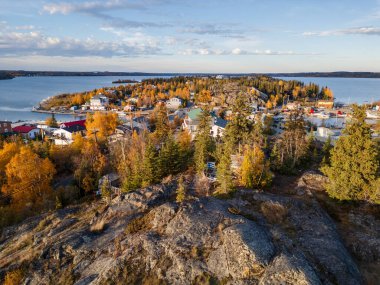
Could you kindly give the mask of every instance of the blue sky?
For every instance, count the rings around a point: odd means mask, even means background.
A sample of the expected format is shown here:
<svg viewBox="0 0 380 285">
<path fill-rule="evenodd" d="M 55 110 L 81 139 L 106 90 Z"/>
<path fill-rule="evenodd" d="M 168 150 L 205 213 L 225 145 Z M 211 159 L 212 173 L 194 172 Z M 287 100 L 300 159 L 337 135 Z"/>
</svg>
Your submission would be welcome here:
<svg viewBox="0 0 380 285">
<path fill-rule="evenodd" d="M 0 0 L 0 69 L 108 71 L 185 72 L 290 72 L 317 71 L 380 71 L 380 0 L 260 0 L 227 0 L 223 1 L 205 0 L 74 0 Z"/>
</svg>

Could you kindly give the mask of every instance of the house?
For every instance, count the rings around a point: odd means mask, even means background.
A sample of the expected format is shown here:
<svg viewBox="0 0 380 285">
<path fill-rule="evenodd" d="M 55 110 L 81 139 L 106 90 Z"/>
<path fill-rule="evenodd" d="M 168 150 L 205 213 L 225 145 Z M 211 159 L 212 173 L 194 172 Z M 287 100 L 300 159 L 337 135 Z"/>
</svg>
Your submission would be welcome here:
<svg viewBox="0 0 380 285">
<path fill-rule="evenodd" d="M 109 104 L 109 98 L 102 94 L 98 94 L 90 99 L 90 109 L 93 110 L 106 110 Z"/>
<path fill-rule="evenodd" d="M 74 135 L 80 133 L 83 137 L 85 134 L 86 129 L 84 126 L 77 124 L 78 125 L 73 125 L 68 127 L 60 128 L 54 131 L 53 132 L 54 141 L 56 145 L 70 145 L 74 140 Z"/>
<path fill-rule="evenodd" d="M 213 117 L 213 121 L 210 133 L 214 138 L 221 137 L 222 137 L 225 130 L 226 126 L 228 122 L 228 121 L 225 120 L 217 117 Z"/>
<path fill-rule="evenodd" d="M 85 119 L 83 120 L 73 121 L 61 123 L 59 126 L 61 128 L 66 128 L 71 127 L 77 125 L 79 125 L 85 127 L 86 120 Z"/>
<path fill-rule="evenodd" d="M 24 138 L 29 139 L 34 139 L 40 134 L 40 130 L 37 128 L 33 126 L 24 125 L 22 126 L 18 126 L 13 128 L 13 131 L 19 134 Z"/>
<path fill-rule="evenodd" d="M 183 123 L 182 125 L 182 129 L 187 130 L 191 135 L 193 140 L 194 136 L 195 137 L 199 123 L 199 117 L 201 114 L 203 109 L 197 108 L 192 110 L 187 114 L 187 118 L 185 118 Z"/>
<path fill-rule="evenodd" d="M 319 100 L 317 103 L 317 107 L 320 108 L 332 109 L 334 105 L 334 101 L 328 100 Z"/>
<path fill-rule="evenodd" d="M 145 129 L 149 128 L 149 123 L 148 119 L 144 116 L 140 116 L 132 119 L 132 123 L 130 119 L 128 120 L 126 120 L 126 122 L 124 125 L 131 127 L 131 123 L 133 127 L 133 129 L 137 128 L 141 130 L 147 130 Z"/>
<path fill-rule="evenodd" d="M 12 129 L 11 122 L 7 121 L 0 121 L 0 134 L 7 134 L 12 132 Z"/>
<path fill-rule="evenodd" d="M 128 112 L 135 111 L 135 109 L 136 109 L 134 105 L 126 105 L 123 110 Z"/>
<path fill-rule="evenodd" d="M 289 102 L 288 104 L 287 102 L 286 108 L 289 110 L 298 110 L 300 108 L 300 104 L 295 102 Z"/>
<path fill-rule="evenodd" d="M 87 102 L 85 104 L 81 106 L 81 110 L 85 111 L 90 109 L 90 104 L 91 103 Z"/>
<path fill-rule="evenodd" d="M 182 129 L 187 130 L 191 135 L 192 139 L 194 139 L 198 129 L 199 122 L 199 118 L 202 112 L 202 109 L 198 108 L 190 111 L 184 121 L 182 125 Z M 218 117 L 213 113 L 212 114 L 212 119 L 210 123 L 211 131 L 210 129 L 210 134 L 214 137 L 223 136 L 223 133 L 227 124 L 227 121 L 222 119 Z"/>
<path fill-rule="evenodd" d="M 181 98 L 177 97 L 172 97 L 174 98 L 170 98 L 167 102 L 166 100 L 166 107 L 169 109 L 179 109 L 183 104 L 183 100 Z"/>
<path fill-rule="evenodd" d="M 120 135 L 122 136 L 126 135 L 130 135 L 134 132 L 140 133 L 143 130 L 139 128 L 135 126 L 134 125 L 133 130 L 130 125 L 126 124 L 123 125 L 120 125 L 116 127 L 115 131 L 116 135 Z"/>
<path fill-rule="evenodd" d="M 332 129 L 325 127 L 318 127 L 316 131 L 315 132 L 315 137 L 318 141 L 325 142 L 329 136 L 333 145 L 337 140 L 338 140 L 341 135 L 341 130 L 337 129 Z"/>
</svg>

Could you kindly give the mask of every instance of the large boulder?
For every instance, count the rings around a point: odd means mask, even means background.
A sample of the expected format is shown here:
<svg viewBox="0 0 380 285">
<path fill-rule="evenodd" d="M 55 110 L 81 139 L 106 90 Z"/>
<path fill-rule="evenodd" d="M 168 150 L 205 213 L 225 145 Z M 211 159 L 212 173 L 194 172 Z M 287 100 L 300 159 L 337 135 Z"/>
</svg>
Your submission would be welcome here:
<svg viewBox="0 0 380 285">
<path fill-rule="evenodd" d="M 23 266 L 27 284 L 160 284 L 209 284 L 213 282 L 227 284 L 362 284 L 361 276 L 355 263 L 341 241 L 333 222 L 317 203 L 310 203 L 289 197 L 249 191 L 239 191 L 234 199 L 224 200 L 213 198 L 192 198 L 181 204 L 174 202 L 175 185 L 157 185 L 132 192 L 113 200 L 110 205 L 105 205 L 101 201 L 72 207 L 35 218 L 23 224 L 6 229 L 0 240 L 0 279 L 7 272 Z"/>
</svg>

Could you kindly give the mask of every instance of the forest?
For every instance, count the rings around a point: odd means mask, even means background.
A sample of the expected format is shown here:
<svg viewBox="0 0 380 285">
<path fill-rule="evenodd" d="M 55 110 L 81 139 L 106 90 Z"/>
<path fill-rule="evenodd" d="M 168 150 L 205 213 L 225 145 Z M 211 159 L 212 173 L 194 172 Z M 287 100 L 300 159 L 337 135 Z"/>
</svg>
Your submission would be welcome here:
<svg viewBox="0 0 380 285">
<path fill-rule="evenodd" d="M 314 102 L 317 100 L 334 100 L 333 92 L 327 87 L 321 87 L 313 83 L 305 84 L 302 82 L 293 80 L 286 81 L 266 76 L 259 76 L 235 77 L 228 79 L 218 79 L 210 77 L 192 77 L 178 76 L 180 77 L 147 79 L 137 84 L 129 84 L 106 88 L 97 89 L 86 92 L 70 94 L 63 94 L 52 97 L 40 104 L 42 110 L 49 110 L 54 107 L 63 106 L 67 108 L 81 105 L 87 102 L 95 95 L 101 93 L 109 97 L 111 105 L 110 109 L 118 108 L 127 104 L 133 104 L 139 107 L 154 107 L 158 102 L 167 100 L 173 97 L 178 97 L 184 100 L 185 105 L 193 95 L 195 104 L 213 104 L 214 106 L 229 107 L 231 98 L 230 94 L 240 93 L 249 96 L 249 94 L 255 94 L 257 98 L 262 99 L 261 103 L 270 109 L 294 101 L 305 102 Z M 136 99 L 132 102 L 127 102 L 132 98 Z M 266 98 L 259 98 L 264 95 Z"/>
</svg>

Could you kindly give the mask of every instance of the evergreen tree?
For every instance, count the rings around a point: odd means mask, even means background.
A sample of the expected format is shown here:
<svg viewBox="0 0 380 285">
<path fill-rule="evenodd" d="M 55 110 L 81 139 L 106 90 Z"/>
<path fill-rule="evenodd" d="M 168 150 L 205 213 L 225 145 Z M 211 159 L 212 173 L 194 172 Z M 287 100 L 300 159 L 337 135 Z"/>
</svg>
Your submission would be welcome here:
<svg viewBox="0 0 380 285">
<path fill-rule="evenodd" d="M 330 164 L 322 167 L 322 172 L 328 176 L 329 180 L 326 190 L 331 197 L 341 200 L 370 200 L 379 203 L 376 184 L 379 182 L 379 149 L 371 139 L 371 131 L 369 126 L 365 121 L 366 116 L 365 107 L 359 107 L 355 105 L 353 108 L 353 117 L 352 121 L 343 132 L 343 134 L 336 143 L 334 148 L 331 151 Z"/>
<path fill-rule="evenodd" d="M 219 185 L 218 193 L 226 194 L 233 190 L 234 186 L 233 177 L 233 172 L 231 166 L 231 155 L 232 151 L 230 146 L 226 143 L 224 144 L 220 144 L 217 149 L 218 157 L 217 171 L 216 175 L 217 177 L 217 181 Z"/>
<path fill-rule="evenodd" d="M 201 114 L 199 119 L 200 121 L 198 126 L 198 130 L 197 134 L 195 138 L 195 147 L 194 160 L 197 173 L 200 174 L 204 173 L 206 163 L 210 156 L 213 151 L 214 145 L 212 138 L 210 135 L 210 129 L 211 129 L 210 125 L 211 117 L 210 113 L 205 109 Z"/>
<path fill-rule="evenodd" d="M 142 185 L 143 187 L 151 185 L 155 183 L 159 182 L 158 164 L 158 160 L 157 158 L 158 156 L 156 148 L 153 143 L 149 141 L 146 146 L 144 154 L 143 163 L 143 167 L 142 165 L 143 170 Z"/>
<path fill-rule="evenodd" d="M 172 134 L 169 134 L 163 143 L 162 147 L 159 153 L 158 159 L 159 171 L 159 176 L 161 177 L 165 177 L 171 174 L 175 174 L 179 172 L 181 168 L 180 154 L 178 145 L 176 141 L 174 139 Z"/>
<path fill-rule="evenodd" d="M 328 137 L 322 148 L 322 152 L 323 156 L 321 164 L 323 166 L 329 165 L 330 163 L 330 152 L 332 148 L 331 139 L 331 138 L 329 135 Z"/>
<path fill-rule="evenodd" d="M 241 94 L 237 96 L 232 107 L 232 118 L 227 124 L 224 136 L 225 136 L 225 141 L 231 143 L 232 146 L 236 146 L 245 144 L 249 140 L 249 136 L 252 127 L 252 123 L 247 117 L 251 114 L 251 110 L 248 98 Z"/>
<path fill-rule="evenodd" d="M 183 203 L 186 198 L 186 187 L 184 183 L 183 176 L 181 176 L 178 182 L 178 187 L 176 191 L 176 202 L 179 203 Z"/>
</svg>

